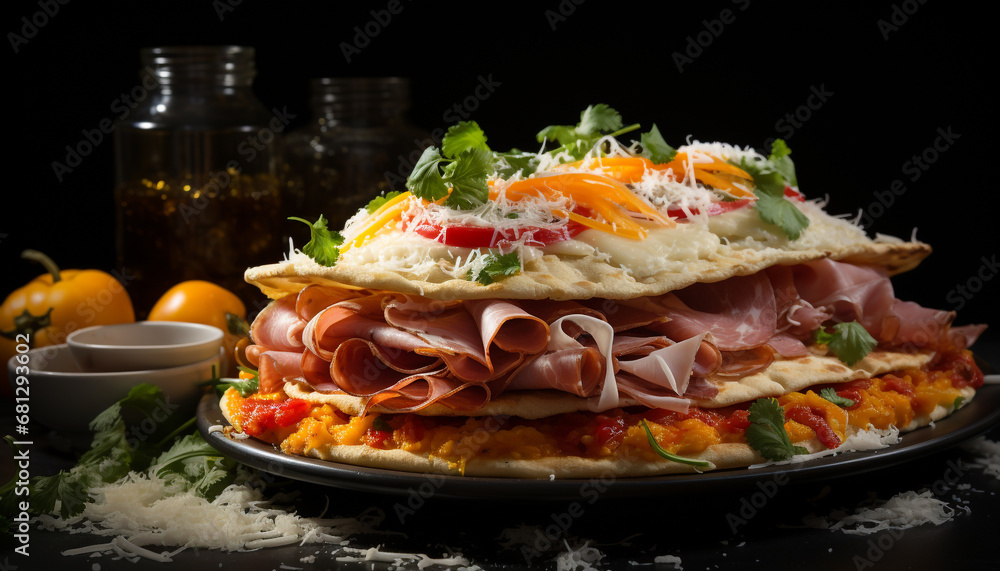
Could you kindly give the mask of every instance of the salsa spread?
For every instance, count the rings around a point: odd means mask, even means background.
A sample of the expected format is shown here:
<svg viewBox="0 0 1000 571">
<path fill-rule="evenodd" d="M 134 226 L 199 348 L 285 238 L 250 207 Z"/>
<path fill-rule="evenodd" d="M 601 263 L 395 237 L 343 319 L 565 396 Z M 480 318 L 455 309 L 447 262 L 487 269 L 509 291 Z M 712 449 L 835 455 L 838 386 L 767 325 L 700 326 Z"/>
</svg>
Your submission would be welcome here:
<svg viewBox="0 0 1000 571">
<path fill-rule="evenodd" d="M 460 466 L 475 458 L 508 459 L 532 459 L 571 456 L 594 459 L 617 456 L 656 458 L 641 424 L 644 419 L 659 446 L 676 455 L 693 455 L 719 443 L 745 443 L 749 423 L 747 403 L 718 409 L 692 408 L 686 413 L 642 407 L 616 408 L 601 412 L 573 412 L 534 420 L 497 416 L 480 417 L 426 416 L 412 413 L 351 416 L 329 405 L 288 398 L 281 391 L 243 398 L 231 387 L 229 397 L 229 413 L 239 430 L 279 446 L 286 453 L 304 455 L 321 446 L 366 446 L 382 450 L 398 449 L 429 454 Z M 838 448 L 852 429 L 906 427 L 916 416 L 927 415 L 937 407 L 954 408 L 964 386 L 980 387 L 984 377 L 968 351 L 949 348 L 934 365 L 844 383 L 813 387 L 803 392 L 790 393 L 777 399 L 785 413 L 785 429 L 793 443 L 816 439 L 826 448 Z M 828 388 L 845 401 L 838 405 L 819 394 Z"/>
</svg>

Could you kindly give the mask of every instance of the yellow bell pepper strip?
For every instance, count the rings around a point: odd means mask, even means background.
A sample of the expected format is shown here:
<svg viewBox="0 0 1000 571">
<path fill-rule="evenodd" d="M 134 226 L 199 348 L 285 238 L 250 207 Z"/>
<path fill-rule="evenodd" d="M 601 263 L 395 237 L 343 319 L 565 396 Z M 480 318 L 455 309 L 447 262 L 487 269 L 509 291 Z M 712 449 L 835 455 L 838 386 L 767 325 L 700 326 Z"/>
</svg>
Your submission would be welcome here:
<svg viewBox="0 0 1000 571">
<path fill-rule="evenodd" d="M 342 254 L 354 247 L 362 245 L 365 241 L 384 229 L 389 223 L 396 219 L 399 219 L 406 206 L 406 200 L 413 195 L 407 190 L 388 200 L 370 215 L 366 224 L 354 239 L 345 242 L 339 249 Z"/>
<path fill-rule="evenodd" d="M 222 374 L 226 376 L 235 376 L 237 372 L 236 347 L 240 340 L 247 337 L 249 333 L 245 304 L 232 292 L 214 283 L 202 280 L 189 280 L 177 284 L 164 293 L 154 305 L 148 316 L 148 321 L 170 321 L 196 323 L 217 327 L 224 332 L 223 344 L 225 348 L 228 362 Z"/>
<path fill-rule="evenodd" d="M 24 250 L 22 257 L 42 264 L 49 271 L 9 294 L 0 307 L 0 357 L 3 361 L 0 374 L 3 390 L 8 391 L 6 362 L 16 353 L 17 345 L 23 343 L 31 347 L 43 347 L 64 343 L 67 335 L 75 330 L 90 326 L 135 322 L 135 315 L 133 305 L 124 285 L 111 275 L 102 271 L 91 269 L 82 270 L 76 269 L 61 270 L 48 256 L 34 250 Z"/>
<path fill-rule="evenodd" d="M 552 203 L 562 197 L 567 197 L 592 214 L 600 215 L 601 220 L 571 212 L 554 211 L 559 215 L 588 226 L 634 239 L 644 239 L 647 233 L 645 228 L 636 221 L 633 215 L 641 216 L 661 225 L 671 227 L 676 224 L 636 195 L 622 183 L 609 177 L 587 173 L 565 173 L 551 176 L 525 179 L 513 182 L 505 189 L 505 197 L 509 200 L 518 201 L 527 198 L 539 197 Z M 490 194 L 499 194 L 494 189 Z"/>
<path fill-rule="evenodd" d="M 562 171 L 574 169 L 600 170 L 603 174 L 621 183 L 628 184 L 640 181 L 647 170 L 662 170 L 672 169 L 676 180 L 682 181 L 687 175 L 686 163 L 690 160 L 686 153 L 680 152 L 668 163 L 656 164 L 644 157 L 594 157 L 556 166 L 554 170 Z M 692 167 L 696 181 L 738 197 L 753 197 L 753 178 L 748 173 L 713 156 L 713 163 L 693 163 Z M 741 188 L 733 183 L 737 183 L 746 188 Z"/>
</svg>

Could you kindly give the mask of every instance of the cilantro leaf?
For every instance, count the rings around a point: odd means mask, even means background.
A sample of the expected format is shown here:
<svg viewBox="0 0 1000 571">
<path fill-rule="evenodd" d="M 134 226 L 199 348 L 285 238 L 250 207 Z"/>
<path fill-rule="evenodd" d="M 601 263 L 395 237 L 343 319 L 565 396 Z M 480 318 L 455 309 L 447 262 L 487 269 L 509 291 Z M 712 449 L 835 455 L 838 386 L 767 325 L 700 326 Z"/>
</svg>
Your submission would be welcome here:
<svg viewBox="0 0 1000 571">
<path fill-rule="evenodd" d="M 419 198 L 433 202 L 448 195 L 448 186 L 442 178 L 439 167 L 440 163 L 446 160 L 441 155 L 437 147 L 429 146 L 422 153 L 406 182 L 406 188 Z"/>
<path fill-rule="evenodd" d="M 821 329 L 817 330 L 814 335 L 815 343 L 826 344 L 829 350 L 848 366 L 852 366 L 861 360 L 877 346 L 877 340 L 870 335 L 860 323 L 854 321 L 836 324 L 833 328 L 835 332 L 829 333 Z"/>
<path fill-rule="evenodd" d="M 511 151 L 504 153 L 494 153 L 494 162 L 497 169 L 497 174 L 502 178 L 506 179 L 520 172 L 522 177 L 527 177 L 535 173 L 540 163 L 539 155 L 532 153 L 521 152 L 517 149 L 511 149 Z"/>
<path fill-rule="evenodd" d="M 808 227 L 810 221 L 792 202 L 782 197 L 776 197 L 763 192 L 756 192 L 758 199 L 754 204 L 762 221 L 777 226 L 791 241 L 799 238 L 803 230 Z"/>
<path fill-rule="evenodd" d="M 832 387 L 825 387 L 820 392 L 820 396 L 824 399 L 842 408 L 848 408 L 854 406 L 855 402 L 854 400 L 839 396 Z"/>
<path fill-rule="evenodd" d="M 472 121 L 462 121 L 450 127 L 442 140 L 442 150 L 445 156 L 449 158 L 456 158 L 464 152 L 468 150 L 475 149 L 488 151 L 490 150 L 486 143 L 487 139 L 486 135 L 476 122 Z"/>
<path fill-rule="evenodd" d="M 447 196 L 445 206 L 460 209 L 471 209 L 483 204 L 488 200 L 489 193 L 487 179 L 493 171 L 493 153 L 487 149 L 473 148 L 464 151 L 454 159 L 443 158 L 436 147 L 428 147 L 423 153 L 406 183 L 407 188 L 417 197 L 429 201 L 436 201 Z M 452 191 L 449 197 L 449 185 Z"/>
<path fill-rule="evenodd" d="M 299 221 L 304 223 L 310 227 L 311 240 L 300 250 L 312 258 L 320 265 L 331 267 L 336 264 L 339 254 L 339 248 L 344 240 L 338 231 L 330 231 L 327 227 L 327 222 L 321 214 L 315 223 L 311 223 L 304 219 L 290 216 L 289 220 Z"/>
<path fill-rule="evenodd" d="M 224 392 L 228 387 L 232 387 L 237 390 L 242 397 L 246 397 L 257 392 L 259 388 L 259 372 L 242 366 L 238 366 L 239 371 L 254 375 L 250 378 L 246 379 L 235 378 L 223 379 L 216 385 L 219 392 Z"/>
<path fill-rule="evenodd" d="M 383 431 L 392 432 L 393 430 L 392 426 L 381 415 L 374 418 L 373 423 L 373 428 Z"/>
<path fill-rule="evenodd" d="M 591 135 L 596 133 L 613 131 L 623 128 L 623 122 L 621 116 L 618 112 L 607 105 L 599 103 L 599 104 L 588 106 L 581 114 L 581 119 L 576 129 L 578 133 L 585 135 Z"/>
<path fill-rule="evenodd" d="M 750 405 L 748 418 L 751 423 L 746 432 L 747 443 L 765 458 L 772 461 L 781 461 L 790 459 L 793 455 L 809 453 L 807 449 L 793 445 L 784 427 L 785 420 L 784 411 L 775 398 L 761 398 Z"/>
<path fill-rule="evenodd" d="M 519 256 L 515 251 L 507 254 L 489 254 L 485 256 L 485 264 L 480 270 L 470 270 L 467 276 L 468 280 L 478 282 L 483 285 L 488 285 L 494 283 L 495 279 L 504 276 L 516 275 L 520 272 L 521 268 Z"/>
<path fill-rule="evenodd" d="M 199 433 L 193 433 L 176 440 L 170 448 L 155 459 L 150 471 L 167 482 L 169 486 L 184 490 L 192 490 L 204 497 L 211 499 L 236 478 L 235 462 L 225 457 L 203 439 Z"/>
<path fill-rule="evenodd" d="M 378 196 L 371 200 L 366 207 L 367 214 L 372 214 L 390 200 L 400 195 L 402 193 L 398 191 L 391 191 L 383 195 Z"/>
<path fill-rule="evenodd" d="M 777 226 L 791 240 L 799 239 L 801 232 L 809 226 L 810 221 L 798 208 L 795 204 L 783 197 L 786 184 L 786 179 L 775 167 L 770 160 L 748 160 L 745 156 L 737 166 L 752 176 L 754 183 L 754 192 L 759 199 L 753 204 L 763 222 Z"/>
<path fill-rule="evenodd" d="M 677 153 L 676 149 L 666 143 L 655 124 L 654 124 L 649 132 L 641 134 L 640 139 L 644 154 L 655 164 L 661 164 L 668 163 L 674 159 Z"/>
<path fill-rule="evenodd" d="M 664 458 L 672 461 L 697 467 L 698 468 L 711 468 L 711 463 L 704 461 L 681 457 L 671 453 L 661 447 L 656 441 L 645 419 L 642 419 L 641 423 L 646 433 L 648 442 L 651 448 L 659 455 Z"/>
<path fill-rule="evenodd" d="M 594 146 L 599 139 L 606 135 L 617 136 L 639 128 L 638 124 L 623 127 L 622 119 L 618 112 L 605 104 L 595 104 L 587 107 L 581 114 L 581 121 L 576 126 L 564 125 L 551 125 L 541 130 L 535 137 L 538 142 L 557 141 L 561 146 L 548 152 L 553 153 L 565 152 L 575 159 L 583 158 Z"/>
<path fill-rule="evenodd" d="M 769 160 L 775 171 L 781 175 L 790 186 L 798 186 L 794 165 L 790 157 L 791 151 L 783 139 L 776 139 L 772 144 Z"/>
<path fill-rule="evenodd" d="M 444 181 L 451 184 L 453 190 L 444 203 L 445 206 L 460 209 L 472 209 L 485 203 L 489 198 L 489 189 L 487 183 L 487 179 L 492 170 L 492 154 L 489 150 L 477 149 L 472 149 L 461 154 L 456 161 L 448 165 L 444 170 Z"/>
</svg>

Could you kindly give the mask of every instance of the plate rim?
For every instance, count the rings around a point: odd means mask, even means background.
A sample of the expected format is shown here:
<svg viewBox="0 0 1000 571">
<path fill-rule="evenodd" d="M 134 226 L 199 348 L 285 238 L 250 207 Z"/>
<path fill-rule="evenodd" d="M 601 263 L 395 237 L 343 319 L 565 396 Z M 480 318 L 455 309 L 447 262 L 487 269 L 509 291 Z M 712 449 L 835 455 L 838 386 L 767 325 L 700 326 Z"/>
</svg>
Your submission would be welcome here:
<svg viewBox="0 0 1000 571">
<path fill-rule="evenodd" d="M 1000 422 L 1000 386 L 984 385 L 960 410 L 934 423 L 902 434 L 899 443 L 877 450 L 846 452 L 796 463 L 770 464 L 755 468 L 720 469 L 701 473 L 616 478 L 613 473 L 589 478 L 537 479 L 430 474 L 360 466 L 283 453 L 274 446 L 255 439 L 236 440 L 210 428 L 217 425 L 230 426 L 221 413 L 218 395 L 206 394 L 199 403 L 196 415 L 198 429 L 207 442 L 231 459 L 281 477 L 350 490 L 384 494 L 404 495 L 415 494 L 460 499 L 513 499 L 556 500 L 579 499 L 588 485 L 602 488 L 601 497 L 633 497 L 670 492 L 697 492 L 724 486 L 729 489 L 750 486 L 763 480 L 787 477 L 796 482 L 852 476 L 896 465 L 950 448 L 985 433 Z"/>
</svg>

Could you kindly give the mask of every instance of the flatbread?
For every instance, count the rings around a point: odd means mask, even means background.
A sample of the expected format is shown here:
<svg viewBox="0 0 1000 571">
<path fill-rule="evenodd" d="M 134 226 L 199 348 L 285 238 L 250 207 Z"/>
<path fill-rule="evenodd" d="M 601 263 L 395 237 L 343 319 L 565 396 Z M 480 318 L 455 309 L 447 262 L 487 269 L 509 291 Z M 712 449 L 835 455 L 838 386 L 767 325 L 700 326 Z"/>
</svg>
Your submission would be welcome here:
<svg viewBox="0 0 1000 571">
<path fill-rule="evenodd" d="M 427 277 L 382 268 L 374 264 L 353 264 L 341 262 L 332 267 L 321 266 L 307 256 L 295 256 L 292 260 L 246 269 L 245 280 L 256 286 L 267 296 L 275 299 L 315 284 L 345 288 L 390 291 L 442 300 L 501 299 L 534 299 L 575 300 L 595 298 L 622 299 L 659 295 L 701 282 L 714 282 L 737 276 L 750 275 L 774 265 L 791 265 L 824 258 L 883 266 L 892 274 L 911 269 L 932 251 L 928 245 L 919 242 L 887 243 L 868 242 L 851 245 L 834 251 L 820 250 L 783 250 L 772 248 L 761 250 L 737 250 L 723 246 L 715 256 L 687 264 L 684 271 L 666 270 L 637 279 L 624 269 L 593 256 L 577 257 L 546 255 L 526 262 L 523 272 L 485 286 L 469 280 L 452 278 L 430 281 Z"/>
<path fill-rule="evenodd" d="M 901 353 L 874 351 L 852 367 L 847 367 L 837 358 L 827 355 L 812 355 L 795 359 L 776 360 L 761 372 L 735 380 L 716 377 L 708 379 L 719 387 L 719 395 L 710 399 L 694 399 L 693 405 L 705 408 L 720 408 L 767 397 L 776 397 L 820 384 L 848 382 L 910 367 L 920 367 L 931 359 L 931 354 Z M 507 391 L 492 399 L 482 407 L 472 412 L 455 410 L 439 404 L 432 404 L 414 413 L 424 416 L 516 416 L 527 419 L 538 419 L 565 413 L 590 410 L 586 398 L 555 390 L 533 390 L 529 391 Z M 328 404 L 352 416 L 360 416 L 365 410 L 365 399 L 347 394 L 329 394 L 316 391 L 302 381 L 287 381 L 283 391 L 291 398 L 301 399 L 314 404 Z M 368 409 L 370 413 L 394 413 L 391 409 L 376 405 Z M 638 401 L 622 398 L 621 406 L 640 405 Z"/>
<path fill-rule="evenodd" d="M 428 454 L 409 452 L 401 449 L 381 450 L 364 445 L 326 445 L 306 450 L 306 455 L 323 460 L 368 467 L 419 473 L 493 477 L 546 479 L 550 478 L 569 479 L 575 478 L 634 477 L 677 474 L 745 467 L 768 462 L 746 443 L 724 443 L 710 446 L 701 453 L 685 456 L 692 459 L 710 462 L 711 467 L 698 469 L 689 465 L 661 459 L 651 461 L 644 458 L 611 458 L 593 459 L 578 457 L 552 457 L 529 460 L 515 460 L 472 459 L 462 466 Z M 901 433 L 922 427 L 948 416 L 953 410 L 938 406 L 929 414 L 915 418 Z M 804 447 L 811 453 L 827 450 L 817 439 L 795 443 Z M 965 405 L 975 396 L 975 389 L 966 386 L 962 391 Z M 228 413 L 227 397 L 223 396 L 220 406 L 229 423 L 233 422 Z"/>
</svg>

